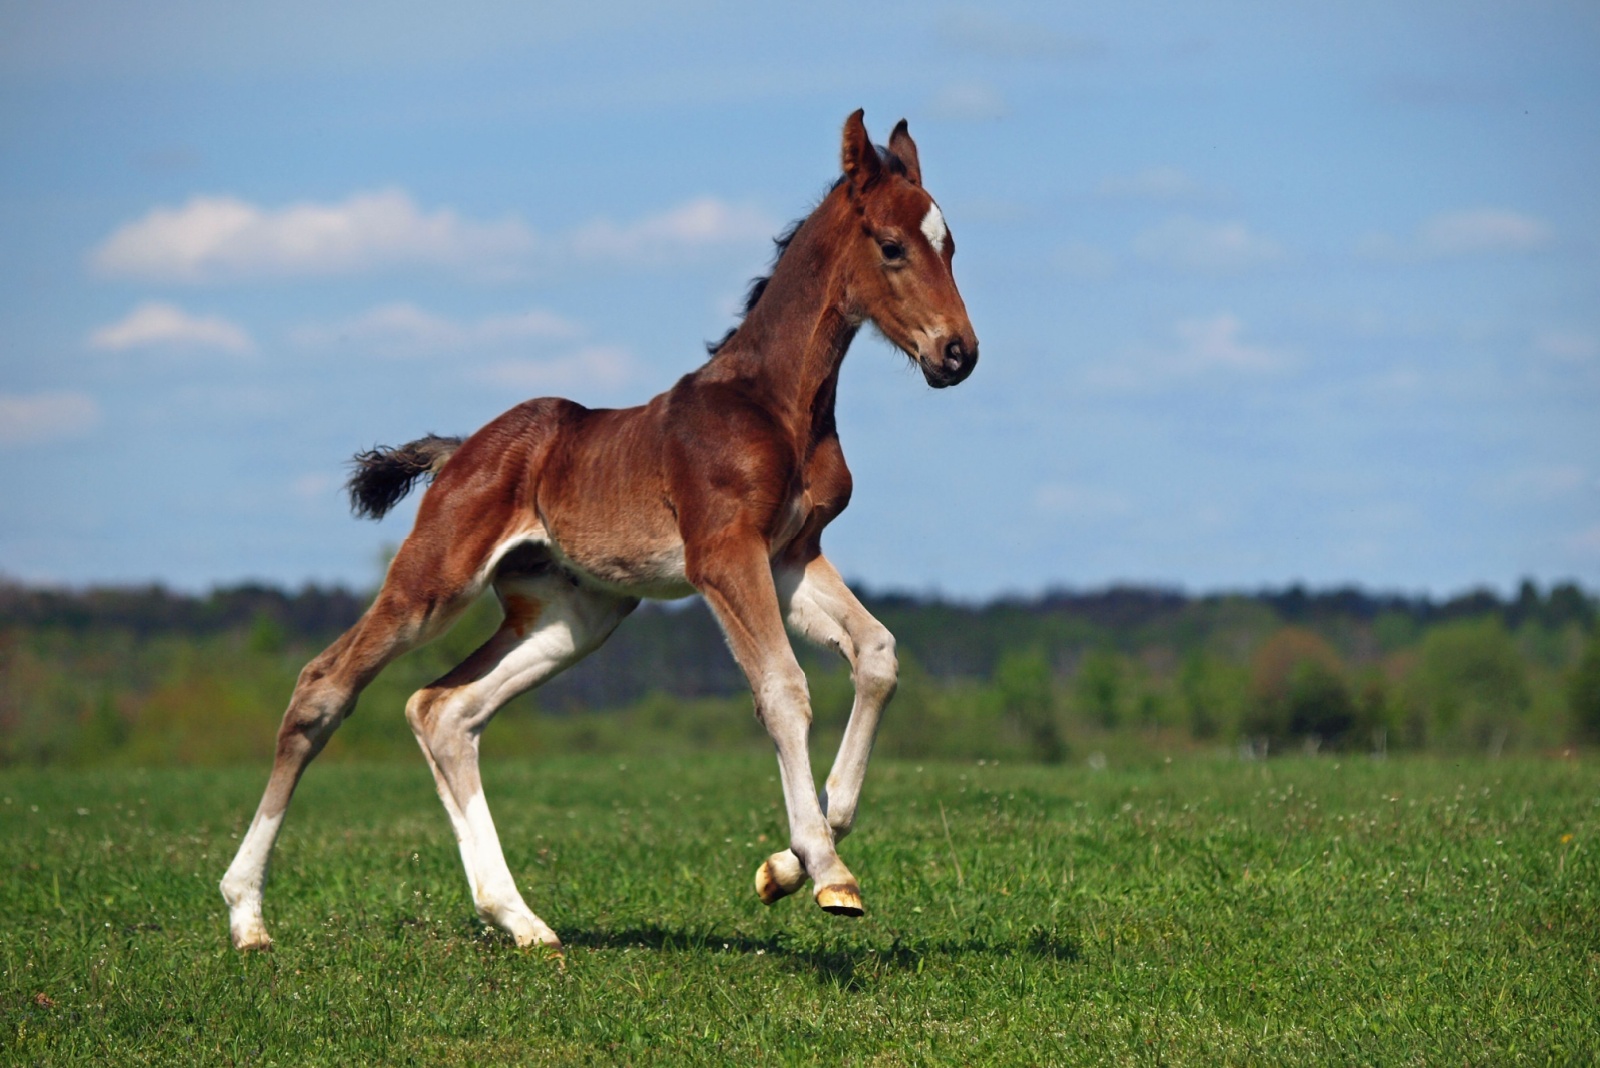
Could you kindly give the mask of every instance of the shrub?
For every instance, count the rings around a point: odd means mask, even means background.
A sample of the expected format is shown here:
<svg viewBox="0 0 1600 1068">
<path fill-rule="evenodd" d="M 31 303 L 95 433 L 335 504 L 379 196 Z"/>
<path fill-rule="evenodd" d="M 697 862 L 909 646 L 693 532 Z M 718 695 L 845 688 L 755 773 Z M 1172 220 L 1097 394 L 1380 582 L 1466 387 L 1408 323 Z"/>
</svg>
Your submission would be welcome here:
<svg viewBox="0 0 1600 1068">
<path fill-rule="evenodd" d="M 1568 684 L 1568 700 L 1575 730 L 1580 741 L 1600 742 L 1600 630 L 1597 630 L 1590 638 Z"/>
<path fill-rule="evenodd" d="M 1277 739 L 1313 737 L 1332 744 L 1340 744 L 1356 724 L 1356 706 L 1344 677 L 1344 670 L 1337 653 L 1323 638 L 1303 628 L 1285 627 L 1260 646 L 1253 660 L 1249 705 L 1244 726 L 1247 733 Z"/>
<path fill-rule="evenodd" d="M 1002 656 L 995 669 L 993 681 L 1003 715 L 1013 720 L 1020 732 L 1031 746 L 1035 758 L 1048 763 L 1058 763 L 1066 757 L 1067 751 L 1056 717 L 1052 672 L 1042 650 L 1011 651 Z"/>
<path fill-rule="evenodd" d="M 1114 652 L 1102 649 L 1089 652 L 1084 658 L 1077 671 L 1074 688 L 1075 697 L 1080 713 L 1093 722 L 1106 729 L 1114 729 L 1121 720 L 1121 708 L 1124 684 L 1121 662 Z"/>
<path fill-rule="evenodd" d="M 1405 697 L 1409 713 L 1424 723 L 1428 741 L 1459 747 L 1497 747 L 1517 733 L 1530 703 L 1527 670 L 1514 641 L 1498 616 L 1451 622 L 1428 631 L 1422 643 L 1416 668 L 1407 680 Z"/>
</svg>

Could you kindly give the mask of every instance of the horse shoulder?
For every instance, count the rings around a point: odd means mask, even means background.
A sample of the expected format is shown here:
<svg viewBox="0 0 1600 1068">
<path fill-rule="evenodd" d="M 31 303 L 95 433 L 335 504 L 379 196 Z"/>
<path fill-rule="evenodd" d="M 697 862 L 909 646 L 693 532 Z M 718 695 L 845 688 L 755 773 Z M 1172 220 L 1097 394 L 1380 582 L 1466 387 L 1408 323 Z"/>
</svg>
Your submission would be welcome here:
<svg viewBox="0 0 1600 1068">
<path fill-rule="evenodd" d="M 663 443 L 669 496 L 686 543 L 715 536 L 734 528 L 767 532 L 801 486 L 802 456 L 791 439 L 769 409 L 734 385 L 703 384 L 699 389 L 674 393 Z"/>
</svg>

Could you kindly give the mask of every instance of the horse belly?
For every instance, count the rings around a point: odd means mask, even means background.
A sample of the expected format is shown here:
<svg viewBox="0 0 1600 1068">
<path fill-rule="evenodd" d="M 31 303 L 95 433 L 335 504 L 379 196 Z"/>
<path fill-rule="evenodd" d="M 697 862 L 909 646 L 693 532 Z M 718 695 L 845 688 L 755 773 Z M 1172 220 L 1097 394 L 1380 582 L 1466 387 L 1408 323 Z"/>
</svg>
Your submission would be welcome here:
<svg viewBox="0 0 1600 1068">
<path fill-rule="evenodd" d="M 652 599 L 676 599 L 691 595 L 696 591 L 686 578 L 683 541 L 673 536 L 649 539 L 646 543 L 607 544 L 608 538 L 578 539 L 576 543 L 560 541 L 554 545 L 558 555 L 568 568 L 588 583 L 610 592 L 628 596 Z"/>
</svg>

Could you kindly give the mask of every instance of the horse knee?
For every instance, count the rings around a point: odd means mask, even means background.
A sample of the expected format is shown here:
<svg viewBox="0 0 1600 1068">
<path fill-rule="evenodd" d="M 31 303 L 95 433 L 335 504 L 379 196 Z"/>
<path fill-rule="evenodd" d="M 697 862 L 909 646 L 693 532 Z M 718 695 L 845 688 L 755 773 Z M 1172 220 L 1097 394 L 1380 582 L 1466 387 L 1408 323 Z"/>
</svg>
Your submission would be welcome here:
<svg viewBox="0 0 1600 1068">
<path fill-rule="evenodd" d="M 789 714 L 796 714 L 800 723 L 810 726 L 811 714 L 808 683 L 803 671 L 796 664 L 765 674 L 754 688 L 754 700 L 757 716 L 770 732 L 786 723 L 794 721 Z"/>
<path fill-rule="evenodd" d="M 886 629 L 880 627 L 869 635 L 858 647 L 855 669 L 855 679 L 858 692 L 886 702 L 893 694 L 897 685 L 898 669 L 895 637 Z"/>
<path fill-rule="evenodd" d="M 831 791 L 825 789 L 826 819 L 833 832 L 836 841 L 845 837 L 852 830 L 856 812 L 855 800 L 843 801 L 833 796 Z"/>
</svg>

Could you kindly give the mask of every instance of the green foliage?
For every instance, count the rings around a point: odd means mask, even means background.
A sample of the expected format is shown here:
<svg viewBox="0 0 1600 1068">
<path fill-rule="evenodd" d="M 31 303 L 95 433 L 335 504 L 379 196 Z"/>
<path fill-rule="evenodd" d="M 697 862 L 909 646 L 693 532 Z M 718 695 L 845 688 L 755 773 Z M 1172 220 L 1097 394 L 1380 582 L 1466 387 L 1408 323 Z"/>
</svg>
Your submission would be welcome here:
<svg viewBox="0 0 1600 1068">
<path fill-rule="evenodd" d="M 249 650 L 254 653 L 271 654 L 282 652 L 287 642 L 287 631 L 279 621 L 269 613 L 261 612 L 256 617 L 251 627 L 247 643 Z"/>
<path fill-rule="evenodd" d="M 879 739 L 879 751 L 914 758 L 1063 761 L 1071 753 L 1117 752 L 1120 747 L 1177 749 L 1265 738 L 1276 753 L 1303 741 L 1345 749 L 1434 748 L 1506 752 L 1597 739 L 1579 663 L 1592 642 L 1590 601 L 1575 587 L 1558 586 L 1547 595 L 1528 583 L 1513 601 L 1478 617 L 1463 613 L 1498 602 L 1481 593 L 1441 606 L 1363 600 L 1356 594 L 1202 598 L 1125 591 L 978 607 L 888 597 L 870 603 L 900 639 L 901 681 Z M 264 764 L 272 754 L 278 722 L 302 666 L 335 635 L 306 630 L 299 620 L 325 621 L 348 606 L 338 595 L 307 591 L 293 597 L 250 587 L 190 602 L 158 590 L 70 596 L 0 588 L 0 628 L 0 765 Z M 502 755 L 762 750 L 770 743 L 751 713 L 748 689 L 706 609 L 692 603 L 668 609 L 646 605 L 594 656 L 501 711 L 484 744 Z M 487 596 L 448 634 L 385 669 L 332 740 L 324 759 L 414 760 L 416 748 L 400 712 L 411 693 L 449 670 L 494 631 L 500 612 Z M 842 732 L 854 697 L 848 670 L 836 654 L 800 649 L 814 701 L 813 753 L 825 761 Z"/>
<path fill-rule="evenodd" d="M 1105 649 L 1094 649 L 1085 655 L 1077 671 L 1074 687 L 1077 710 L 1080 716 L 1106 730 L 1115 729 L 1121 721 L 1124 690 L 1123 670 L 1121 660 L 1115 653 Z"/>
<path fill-rule="evenodd" d="M 1405 699 L 1427 725 L 1429 742 L 1459 748 L 1500 748 L 1521 729 L 1530 701 L 1528 670 L 1506 628 L 1497 617 L 1452 622 L 1430 630 L 1422 639 L 1417 669 L 1407 681 Z"/>
<path fill-rule="evenodd" d="M 1216 737 L 1221 727 L 1220 717 L 1211 693 L 1210 678 L 1205 657 L 1197 651 L 1191 653 L 1185 658 L 1179 679 L 1180 693 L 1190 732 L 1197 739 L 1206 740 Z"/>
<path fill-rule="evenodd" d="M 994 685 L 1003 714 L 1012 719 L 1030 744 L 1033 757 L 1047 763 L 1058 763 L 1067 756 L 1067 747 L 1057 720 L 1056 701 L 1051 668 L 1041 650 L 1011 651 L 1002 657 L 995 670 Z"/>
<path fill-rule="evenodd" d="M 1417 620 L 1409 614 L 1393 611 L 1388 611 L 1377 617 L 1372 626 L 1373 635 L 1380 648 L 1385 652 L 1392 652 L 1414 643 L 1420 629 Z"/>
<path fill-rule="evenodd" d="M 976 755 L 1020 759 L 1026 755 L 1026 743 L 1017 736 L 1017 725 L 1006 720 L 1001 702 L 995 699 L 994 692 L 968 683 L 946 684 L 928 673 L 914 653 L 900 653 L 899 686 L 880 727 L 876 752 L 888 756 L 924 760 Z M 820 754 L 826 750 L 826 742 L 820 738 L 813 751 Z"/>
<path fill-rule="evenodd" d="M 1315 661 L 1309 661 L 1298 665 L 1291 676 L 1287 693 L 1288 733 L 1295 737 L 1314 737 L 1338 742 L 1343 739 L 1356 723 L 1355 704 L 1341 674 Z"/>
<path fill-rule="evenodd" d="M 869 913 L 857 921 L 823 915 L 804 892 L 767 909 L 749 888 L 754 868 L 786 832 L 770 754 L 745 757 L 561 758 L 486 764 L 487 793 L 511 868 L 532 905 L 567 941 L 565 966 L 516 946 L 476 920 L 448 823 L 422 766 L 315 765 L 303 783 L 279 845 L 265 901 L 275 952 L 242 956 L 230 950 L 217 884 L 260 795 L 262 770 L 0 772 L 0 1063 L 23 1065 L 518 1065 L 564 1064 L 1177 1065 L 1580 1065 L 1600 1063 L 1595 917 L 1600 914 L 1599 766 L 1592 760 L 1287 759 L 1257 766 L 1206 757 L 1077 768 L 877 761 L 856 830 L 841 851 L 861 882 Z"/>
<path fill-rule="evenodd" d="M 1596 631 L 1590 638 L 1568 684 L 1568 699 L 1576 735 L 1583 741 L 1600 742 L 1600 631 Z"/>
<path fill-rule="evenodd" d="M 1320 636 L 1302 628 L 1288 627 L 1278 632 L 1257 651 L 1252 666 L 1251 701 L 1244 725 L 1247 733 L 1274 740 L 1307 739 L 1339 745 L 1357 723 L 1356 705 L 1344 678 L 1345 670 L 1336 651 Z"/>
</svg>

